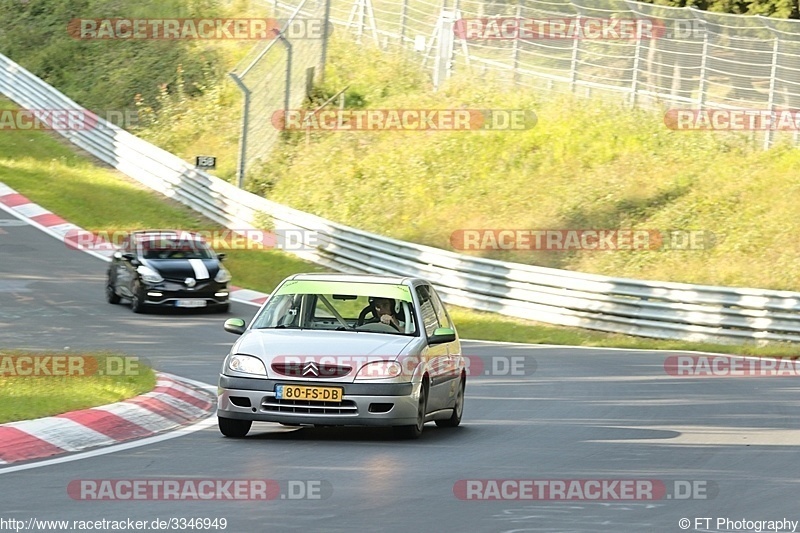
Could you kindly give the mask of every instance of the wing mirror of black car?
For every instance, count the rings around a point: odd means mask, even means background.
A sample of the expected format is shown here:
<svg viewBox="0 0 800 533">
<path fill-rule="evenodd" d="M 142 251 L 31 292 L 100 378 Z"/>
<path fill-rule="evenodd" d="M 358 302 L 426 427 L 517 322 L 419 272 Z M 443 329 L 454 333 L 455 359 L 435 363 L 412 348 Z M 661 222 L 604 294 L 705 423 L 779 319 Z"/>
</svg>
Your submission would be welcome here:
<svg viewBox="0 0 800 533">
<path fill-rule="evenodd" d="M 130 252 L 123 252 L 117 251 L 114 255 L 115 258 L 131 262 L 131 264 L 135 266 L 139 264 L 135 254 Z"/>
<path fill-rule="evenodd" d="M 243 334 L 245 330 L 246 324 L 244 320 L 240 318 L 230 318 L 225 321 L 223 326 L 225 331 L 235 334 L 239 335 Z"/>
<path fill-rule="evenodd" d="M 217 255 L 217 259 L 221 262 L 225 260 L 226 258 L 226 254 L 224 253 L 218 253 Z"/>
<path fill-rule="evenodd" d="M 450 342 L 454 342 L 456 339 L 456 335 L 454 330 L 450 328 L 437 328 L 431 337 L 429 337 L 428 342 L 430 344 L 438 344 Z"/>
</svg>

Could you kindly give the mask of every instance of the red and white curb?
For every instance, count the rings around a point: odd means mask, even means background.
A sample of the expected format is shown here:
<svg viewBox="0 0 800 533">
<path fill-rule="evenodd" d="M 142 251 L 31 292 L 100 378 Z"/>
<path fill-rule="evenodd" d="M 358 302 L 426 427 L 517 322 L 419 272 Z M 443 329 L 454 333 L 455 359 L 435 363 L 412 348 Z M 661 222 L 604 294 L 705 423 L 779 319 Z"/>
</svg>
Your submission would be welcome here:
<svg viewBox="0 0 800 533">
<path fill-rule="evenodd" d="M 68 246 L 74 249 L 83 251 L 108 262 L 116 249 L 112 243 L 106 241 L 99 237 L 87 246 L 85 244 L 86 237 L 91 233 L 67 221 L 55 214 L 33 202 L 13 189 L 0 182 L 0 208 L 19 219 L 24 221 L 63 242 Z M 230 299 L 237 302 L 259 306 L 267 300 L 268 294 L 230 285 Z M 81 245 L 74 240 L 76 235 L 81 235 Z"/>
<path fill-rule="evenodd" d="M 14 422 L 0 425 L 0 465 L 42 458 L 104 446 L 108 446 L 135 439 L 140 439 L 192 424 L 215 413 L 215 398 L 211 392 L 177 376 L 158 372 L 156 387 L 153 391 L 121 402 L 33 420 Z"/>
<path fill-rule="evenodd" d="M 148 437 L 193 424 L 214 414 L 216 397 L 197 383 L 165 373 L 158 373 L 156 388 L 149 393 L 121 402 L 34 420 L 15 422 L 0 425 L 0 466 L 18 462 L 44 458 Z M 69 244 L 69 238 L 84 231 L 80 227 L 67 221 L 0 182 L 0 209 L 74 248 L 108 261 L 115 250 L 112 244 L 97 243 L 89 249 Z M 231 299 L 260 306 L 268 295 L 231 286 Z"/>
</svg>

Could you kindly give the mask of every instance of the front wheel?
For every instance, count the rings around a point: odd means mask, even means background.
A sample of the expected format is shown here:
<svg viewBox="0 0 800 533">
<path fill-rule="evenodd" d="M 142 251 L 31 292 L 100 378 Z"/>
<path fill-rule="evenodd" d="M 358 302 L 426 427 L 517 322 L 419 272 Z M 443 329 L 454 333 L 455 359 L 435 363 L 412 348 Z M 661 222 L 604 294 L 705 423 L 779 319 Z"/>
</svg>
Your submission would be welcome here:
<svg viewBox="0 0 800 533">
<path fill-rule="evenodd" d="M 395 436 L 406 439 L 416 439 L 420 437 L 423 431 L 425 421 L 425 417 L 427 409 L 427 398 L 428 392 L 427 381 L 424 381 L 421 385 L 420 392 L 420 396 L 418 404 L 417 417 L 416 424 L 408 426 L 398 426 L 394 428 Z"/>
<path fill-rule="evenodd" d="M 131 300 L 131 308 L 134 313 L 143 313 L 145 310 L 144 297 L 144 291 L 140 284 L 136 282 L 133 288 Z"/>
<path fill-rule="evenodd" d="M 218 426 L 220 431 L 224 436 L 232 438 L 242 438 L 246 436 L 250 429 L 253 421 L 218 417 Z"/>
<path fill-rule="evenodd" d="M 113 304 L 119 304 L 121 299 L 120 296 L 116 293 L 114 285 L 109 275 L 106 286 L 106 299 L 108 303 Z"/>
<path fill-rule="evenodd" d="M 466 378 L 462 376 L 456 398 L 456 402 L 453 411 L 452 415 L 449 419 L 437 420 L 435 422 L 438 427 L 455 427 L 459 426 L 462 418 L 464 401 Z"/>
</svg>

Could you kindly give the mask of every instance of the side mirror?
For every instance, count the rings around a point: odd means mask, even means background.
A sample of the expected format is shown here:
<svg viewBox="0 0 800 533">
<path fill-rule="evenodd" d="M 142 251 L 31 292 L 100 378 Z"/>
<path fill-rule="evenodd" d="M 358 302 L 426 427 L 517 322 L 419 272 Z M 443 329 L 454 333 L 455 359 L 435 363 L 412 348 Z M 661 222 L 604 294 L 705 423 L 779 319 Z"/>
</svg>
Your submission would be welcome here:
<svg viewBox="0 0 800 533">
<path fill-rule="evenodd" d="M 225 253 L 218 253 L 217 256 L 218 261 L 222 262 L 223 261 L 224 261 L 226 257 L 227 257 Z"/>
<path fill-rule="evenodd" d="M 456 334 L 454 329 L 448 328 L 437 328 L 434 332 L 432 336 L 427 340 L 429 345 L 438 344 L 452 342 L 456 341 Z"/>
<path fill-rule="evenodd" d="M 239 335 L 243 334 L 245 330 L 246 324 L 244 320 L 240 318 L 230 318 L 225 321 L 223 326 L 225 331 L 235 334 Z"/>
</svg>

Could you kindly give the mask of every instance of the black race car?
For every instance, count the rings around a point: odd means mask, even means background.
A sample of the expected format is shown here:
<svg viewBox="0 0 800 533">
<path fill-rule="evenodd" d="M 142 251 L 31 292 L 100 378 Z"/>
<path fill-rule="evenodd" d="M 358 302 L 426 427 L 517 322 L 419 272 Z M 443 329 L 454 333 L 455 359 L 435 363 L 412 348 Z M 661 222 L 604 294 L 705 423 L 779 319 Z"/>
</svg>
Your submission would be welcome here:
<svg viewBox="0 0 800 533">
<path fill-rule="evenodd" d="M 118 251 L 114 253 L 108 271 L 106 290 L 106 298 L 109 303 L 117 304 L 124 298 L 130 300 L 133 312 L 140 313 L 150 306 L 161 306 L 177 308 L 209 308 L 225 313 L 229 307 L 229 291 L 228 286 L 231 276 L 221 263 L 225 254 L 217 254 L 209 247 L 201 236 L 192 232 L 171 230 L 134 231 L 124 239 Z"/>
</svg>

